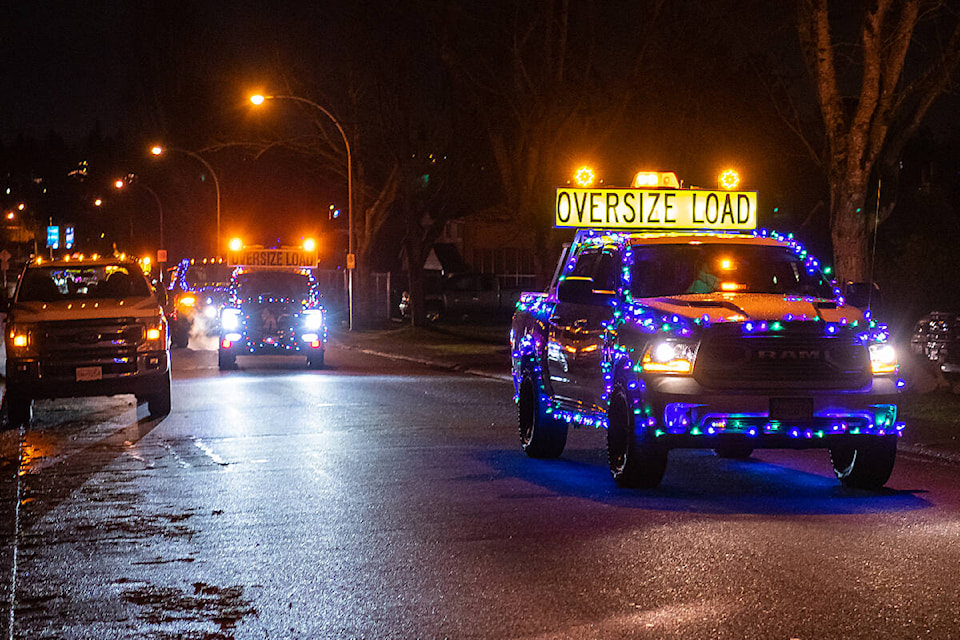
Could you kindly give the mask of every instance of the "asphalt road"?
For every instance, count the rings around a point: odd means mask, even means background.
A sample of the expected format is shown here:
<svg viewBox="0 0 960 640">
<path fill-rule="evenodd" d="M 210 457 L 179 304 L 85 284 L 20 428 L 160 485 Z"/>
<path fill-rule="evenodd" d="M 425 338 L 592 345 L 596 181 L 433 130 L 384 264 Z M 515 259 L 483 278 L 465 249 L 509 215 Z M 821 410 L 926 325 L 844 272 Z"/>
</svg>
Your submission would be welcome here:
<svg viewBox="0 0 960 640">
<path fill-rule="evenodd" d="M 765 638 L 960 638 L 960 489 L 958 468 L 902 457 L 886 492 L 842 490 L 833 478 L 826 452 L 760 452 L 748 461 L 721 460 L 704 451 L 674 451 L 662 487 L 654 491 L 622 491 L 613 484 L 605 467 L 604 431 L 573 430 L 564 457 L 551 461 L 528 460 L 518 448 L 510 384 L 500 381 L 401 363 L 332 347 L 324 371 L 305 371 L 296 360 L 241 359 L 241 371 L 219 373 L 214 351 L 175 350 L 174 411 L 163 421 L 152 420 L 127 397 L 39 404 L 35 424 L 25 433 L 21 476 L 16 477 L 14 432 L 2 434 L 0 638 Z"/>
</svg>

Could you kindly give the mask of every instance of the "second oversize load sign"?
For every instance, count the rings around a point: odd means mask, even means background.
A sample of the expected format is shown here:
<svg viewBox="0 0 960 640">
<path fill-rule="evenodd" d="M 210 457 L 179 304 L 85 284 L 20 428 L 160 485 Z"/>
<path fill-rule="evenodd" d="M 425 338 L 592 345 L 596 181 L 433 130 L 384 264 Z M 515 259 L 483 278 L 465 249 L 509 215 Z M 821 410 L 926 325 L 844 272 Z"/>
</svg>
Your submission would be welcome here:
<svg viewBox="0 0 960 640">
<path fill-rule="evenodd" d="M 757 228 L 757 191 L 659 190 L 621 188 L 611 189 L 558 188 L 556 194 L 556 209 L 555 226 L 561 227 L 633 230 L 638 229 L 674 230 L 704 229 L 721 230 L 751 230 Z"/>
<path fill-rule="evenodd" d="M 317 263 L 317 256 L 316 251 L 307 251 L 297 248 L 268 249 L 253 247 L 246 247 L 239 251 L 229 253 L 228 260 L 231 266 L 266 267 L 288 268 L 293 267 L 315 267 Z"/>
</svg>

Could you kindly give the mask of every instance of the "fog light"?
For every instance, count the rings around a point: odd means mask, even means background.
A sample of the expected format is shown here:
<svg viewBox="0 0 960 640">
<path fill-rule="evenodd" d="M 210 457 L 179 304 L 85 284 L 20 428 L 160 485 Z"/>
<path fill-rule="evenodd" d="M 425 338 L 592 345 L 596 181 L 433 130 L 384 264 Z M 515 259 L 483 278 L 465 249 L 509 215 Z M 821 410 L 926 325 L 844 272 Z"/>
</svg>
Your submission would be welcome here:
<svg viewBox="0 0 960 640">
<path fill-rule="evenodd" d="M 312 342 L 310 343 L 318 342 L 319 338 L 318 334 L 314 333 L 306 333 L 302 335 L 302 340 L 306 342 Z"/>
<path fill-rule="evenodd" d="M 224 341 L 235 342 L 239 341 L 242 337 L 240 333 L 227 333 L 224 337 Z"/>
</svg>

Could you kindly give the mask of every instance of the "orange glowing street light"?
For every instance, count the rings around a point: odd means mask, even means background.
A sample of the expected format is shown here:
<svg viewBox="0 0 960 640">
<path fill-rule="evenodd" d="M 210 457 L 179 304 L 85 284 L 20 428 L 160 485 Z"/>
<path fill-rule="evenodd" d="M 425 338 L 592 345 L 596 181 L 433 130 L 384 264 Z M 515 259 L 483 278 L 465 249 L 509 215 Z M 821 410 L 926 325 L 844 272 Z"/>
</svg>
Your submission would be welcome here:
<svg viewBox="0 0 960 640">
<path fill-rule="evenodd" d="M 255 94 L 250 96 L 250 102 L 258 107 L 268 100 L 289 100 L 309 105 L 318 110 L 331 120 L 342 137 L 346 152 L 348 192 L 348 251 L 346 265 L 348 272 L 348 316 L 349 320 L 348 329 L 352 332 L 354 325 L 353 278 L 353 273 L 356 267 L 356 257 L 354 251 L 354 241 L 352 207 L 352 162 L 350 145 L 346 134 L 339 122 L 328 110 L 315 102 L 298 96 L 286 95 L 269 95 Z"/>
</svg>

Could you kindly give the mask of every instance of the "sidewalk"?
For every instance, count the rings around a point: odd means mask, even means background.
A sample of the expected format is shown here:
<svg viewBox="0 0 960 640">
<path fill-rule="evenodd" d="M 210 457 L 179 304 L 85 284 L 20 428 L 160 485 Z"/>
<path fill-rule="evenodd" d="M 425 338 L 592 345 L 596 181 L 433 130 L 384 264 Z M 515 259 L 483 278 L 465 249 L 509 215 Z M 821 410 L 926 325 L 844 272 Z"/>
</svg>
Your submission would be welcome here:
<svg viewBox="0 0 960 640">
<path fill-rule="evenodd" d="M 415 329 L 406 324 L 379 330 L 356 330 L 352 332 L 339 329 L 331 331 L 331 342 L 342 347 L 391 358 L 415 362 L 434 367 L 508 381 L 512 379 L 510 374 L 509 325 L 438 324 Z M 944 387 L 923 363 L 907 360 L 902 363 L 902 374 L 908 383 L 901 400 L 899 418 L 907 424 L 899 449 L 903 453 L 960 465 L 960 386 L 955 391 Z"/>
<path fill-rule="evenodd" d="M 506 381 L 512 381 L 510 370 L 509 325 L 456 325 L 436 324 L 421 328 L 413 328 L 406 324 L 398 324 L 394 327 L 377 330 L 331 330 L 330 342 L 339 346 L 371 354 L 418 363 L 437 368 L 463 372 Z"/>
</svg>

